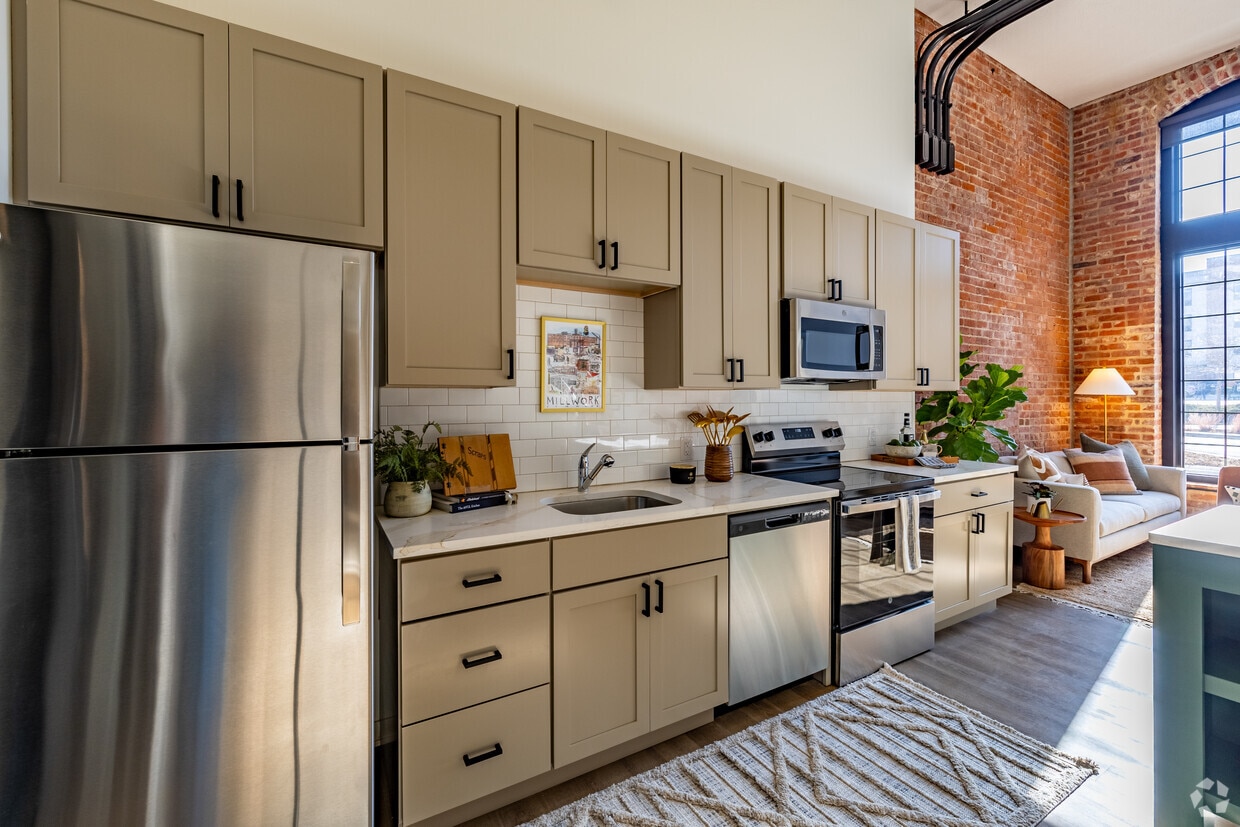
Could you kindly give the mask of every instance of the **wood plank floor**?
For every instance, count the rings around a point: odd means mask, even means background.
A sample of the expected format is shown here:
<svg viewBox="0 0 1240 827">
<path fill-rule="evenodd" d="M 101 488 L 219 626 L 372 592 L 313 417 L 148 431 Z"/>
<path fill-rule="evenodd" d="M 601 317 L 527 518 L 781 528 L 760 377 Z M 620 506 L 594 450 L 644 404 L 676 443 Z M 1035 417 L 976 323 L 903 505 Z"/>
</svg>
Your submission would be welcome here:
<svg viewBox="0 0 1240 827">
<path fill-rule="evenodd" d="M 1152 827 L 1152 636 L 1151 629 L 1028 595 L 1014 594 L 1001 600 L 996 611 L 960 623 L 937 634 L 935 650 L 896 666 L 899 670 L 937 691 L 1067 752 L 1092 758 L 1100 765 L 1101 774 L 1087 781 L 1042 823 L 1051 827 Z M 817 682 L 805 681 L 727 712 L 710 724 L 469 822 L 470 827 L 511 827 L 740 730 L 829 691 Z"/>
</svg>

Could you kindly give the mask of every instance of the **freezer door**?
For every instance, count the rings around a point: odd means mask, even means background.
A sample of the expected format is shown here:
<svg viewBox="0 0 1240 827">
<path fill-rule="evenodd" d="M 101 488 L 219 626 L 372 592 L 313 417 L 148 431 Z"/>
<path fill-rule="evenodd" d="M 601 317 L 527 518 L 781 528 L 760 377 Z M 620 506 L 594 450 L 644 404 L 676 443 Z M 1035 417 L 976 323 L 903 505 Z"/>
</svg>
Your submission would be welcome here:
<svg viewBox="0 0 1240 827">
<path fill-rule="evenodd" d="M 349 588 L 369 581 L 369 522 L 353 520 L 354 539 L 346 537 L 342 491 L 368 489 L 369 445 L 355 452 L 324 446 L 0 460 L 0 825 L 360 825 L 370 823 L 371 746 L 369 593 Z"/>
<path fill-rule="evenodd" d="M 372 253 L 201 229 L 38 209 L 0 206 L 0 398 L 0 450 L 115 446 L 202 445 L 330 440 L 371 436 L 372 377 L 370 368 Z"/>
</svg>

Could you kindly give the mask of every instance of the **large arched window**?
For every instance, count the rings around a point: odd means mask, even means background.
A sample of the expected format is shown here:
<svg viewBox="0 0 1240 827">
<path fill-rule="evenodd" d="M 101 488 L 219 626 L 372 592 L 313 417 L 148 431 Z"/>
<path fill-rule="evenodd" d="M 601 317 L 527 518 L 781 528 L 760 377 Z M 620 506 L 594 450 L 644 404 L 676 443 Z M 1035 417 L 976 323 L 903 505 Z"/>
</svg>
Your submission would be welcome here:
<svg viewBox="0 0 1240 827">
<path fill-rule="evenodd" d="M 1186 467 L 1192 480 L 1214 481 L 1222 465 L 1240 465 L 1240 82 L 1234 82 L 1207 95 L 1162 122 L 1161 228 L 1164 368 L 1164 461 Z"/>
</svg>

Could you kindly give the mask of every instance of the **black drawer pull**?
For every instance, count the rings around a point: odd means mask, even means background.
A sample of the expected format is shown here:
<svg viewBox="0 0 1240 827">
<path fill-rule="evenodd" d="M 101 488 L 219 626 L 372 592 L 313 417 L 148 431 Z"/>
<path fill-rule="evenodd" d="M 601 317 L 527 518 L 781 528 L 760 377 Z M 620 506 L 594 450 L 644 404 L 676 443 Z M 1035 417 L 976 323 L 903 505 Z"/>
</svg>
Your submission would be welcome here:
<svg viewBox="0 0 1240 827">
<path fill-rule="evenodd" d="M 611 246 L 612 248 L 612 255 L 613 261 L 610 269 L 613 271 L 617 270 L 619 266 L 618 242 L 612 242 Z"/>
<path fill-rule="evenodd" d="M 514 367 L 515 369 L 515 353 L 514 349 L 507 349 L 508 365 L 508 372 L 506 378 L 510 380 L 515 379 Z"/>
<path fill-rule="evenodd" d="M 236 181 L 236 214 L 239 222 L 244 222 L 243 197 L 244 186 L 242 179 L 237 178 Z"/>
<path fill-rule="evenodd" d="M 493 747 L 482 751 L 463 755 L 462 759 L 466 767 L 472 766 L 487 760 L 503 755 L 502 745 L 496 742 Z"/>
<path fill-rule="evenodd" d="M 219 191 L 221 182 L 218 175 L 212 175 L 212 215 L 215 219 L 220 217 L 219 208 Z"/>
<path fill-rule="evenodd" d="M 477 655 L 462 657 L 461 662 L 464 668 L 468 669 L 494 662 L 502 659 L 502 653 L 496 647 L 492 647 L 491 653 L 483 655 Z"/>
<path fill-rule="evenodd" d="M 644 607 L 641 611 L 642 615 L 647 618 L 651 617 L 651 589 L 649 584 L 644 582 L 641 584 L 644 594 Z"/>
<path fill-rule="evenodd" d="M 976 498 L 980 498 L 988 496 L 990 492 L 982 491 L 975 491 L 970 494 L 971 497 Z"/>
<path fill-rule="evenodd" d="M 664 584 L 662 580 L 656 579 L 655 583 L 658 589 L 656 605 L 655 606 L 655 611 L 662 614 L 664 611 L 663 605 L 664 593 Z"/>
<path fill-rule="evenodd" d="M 462 584 L 464 588 L 469 588 L 502 582 L 502 578 L 500 573 L 496 572 L 489 575 L 485 575 L 474 578 L 467 577 L 462 580 Z"/>
<path fill-rule="evenodd" d="M 597 241 L 600 251 L 600 257 L 598 265 L 599 269 L 606 269 L 606 239 Z"/>
</svg>

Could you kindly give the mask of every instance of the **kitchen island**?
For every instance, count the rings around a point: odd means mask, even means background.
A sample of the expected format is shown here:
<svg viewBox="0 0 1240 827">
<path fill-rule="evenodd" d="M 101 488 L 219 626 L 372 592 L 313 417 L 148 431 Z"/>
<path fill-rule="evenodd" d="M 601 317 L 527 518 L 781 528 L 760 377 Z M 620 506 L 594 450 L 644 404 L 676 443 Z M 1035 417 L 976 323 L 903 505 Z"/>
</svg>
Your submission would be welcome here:
<svg viewBox="0 0 1240 827">
<path fill-rule="evenodd" d="M 1203 824 L 1200 807 L 1240 824 L 1240 806 L 1226 801 L 1240 798 L 1229 790 L 1240 791 L 1240 506 L 1221 505 L 1150 533 L 1154 548 L 1154 737 L 1155 823 L 1169 826 Z"/>
</svg>

